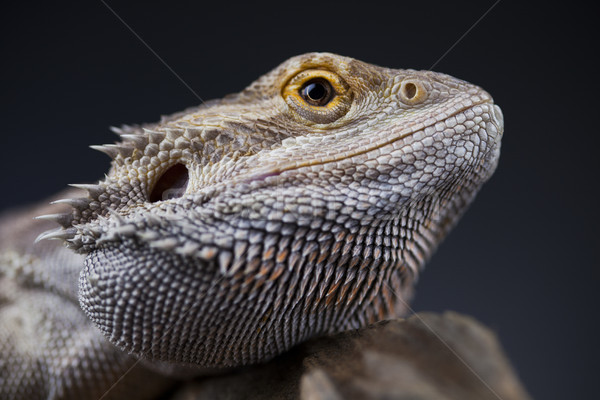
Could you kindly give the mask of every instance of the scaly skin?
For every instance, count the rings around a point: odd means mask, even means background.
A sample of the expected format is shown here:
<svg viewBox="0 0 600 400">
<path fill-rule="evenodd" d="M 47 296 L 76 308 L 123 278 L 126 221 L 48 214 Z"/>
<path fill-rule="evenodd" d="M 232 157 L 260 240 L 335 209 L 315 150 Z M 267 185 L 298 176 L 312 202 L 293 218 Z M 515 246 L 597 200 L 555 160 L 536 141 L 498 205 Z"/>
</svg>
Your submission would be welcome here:
<svg viewBox="0 0 600 400">
<path fill-rule="evenodd" d="M 144 360 L 145 365 L 164 374 L 186 365 L 206 368 L 236 366 L 265 361 L 308 338 L 355 328 L 403 313 L 419 270 L 497 166 L 503 127 L 501 112 L 488 93 L 469 83 L 439 73 L 383 68 L 328 53 L 311 53 L 290 59 L 240 92 L 166 118 L 156 124 L 118 129 L 121 143 L 95 147 L 111 156 L 113 164 L 105 180 L 93 185 L 75 185 L 88 192 L 85 197 L 62 200 L 73 210 L 44 217 L 62 224 L 62 228 L 40 235 L 41 239 L 61 238 L 75 253 L 71 275 L 79 273 L 79 302 L 86 315 L 113 345 Z M 75 294 L 42 282 L 41 293 L 71 304 Z M 78 326 L 92 327 L 77 310 L 49 309 L 45 317 L 54 322 L 68 313 L 84 319 Z M 106 348 L 102 353 L 127 358 L 122 352 L 97 338 Z M 18 387 L 19 382 L 0 381 L 0 394 L 7 386 Z M 11 260 L 28 256 L 28 249 L 11 255 Z M 10 301 L 25 307 L 23 299 L 13 295 Z"/>
</svg>

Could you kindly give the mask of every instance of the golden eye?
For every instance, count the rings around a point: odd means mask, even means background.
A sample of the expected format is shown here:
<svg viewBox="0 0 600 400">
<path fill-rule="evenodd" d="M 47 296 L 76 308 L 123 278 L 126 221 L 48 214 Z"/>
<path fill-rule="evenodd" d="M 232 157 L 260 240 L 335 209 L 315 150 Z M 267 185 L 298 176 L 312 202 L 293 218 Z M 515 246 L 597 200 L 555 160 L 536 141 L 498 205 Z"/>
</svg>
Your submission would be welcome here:
<svg viewBox="0 0 600 400">
<path fill-rule="evenodd" d="M 331 71 L 316 69 L 308 69 L 298 73 L 288 80 L 282 91 L 282 95 L 288 105 L 294 114 L 302 118 L 305 123 L 324 124 L 333 122 L 345 115 L 348 111 L 352 103 L 352 93 L 347 83 L 337 74 Z"/>
<path fill-rule="evenodd" d="M 308 81 L 302 86 L 300 90 L 300 94 L 307 103 L 314 106 L 324 106 L 331 101 L 335 94 L 335 92 L 331 84 L 326 80 L 322 78 L 316 78 Z"/>
</svg>

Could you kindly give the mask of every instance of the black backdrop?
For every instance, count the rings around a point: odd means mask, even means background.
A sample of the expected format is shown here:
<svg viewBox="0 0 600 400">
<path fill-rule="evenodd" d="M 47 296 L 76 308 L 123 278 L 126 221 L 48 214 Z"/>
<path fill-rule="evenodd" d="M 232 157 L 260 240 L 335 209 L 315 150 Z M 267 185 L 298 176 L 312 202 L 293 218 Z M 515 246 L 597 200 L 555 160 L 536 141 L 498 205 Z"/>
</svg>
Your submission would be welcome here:
<svg viewBox="0 0 600 400">
<path fill-rule="evenodd" d="M 434 68 L 487 88 L 504 111 L 506 128 L 500 167 L 461 222 L 437 252 L 420 278 L 414 310 L 454 310 L 475 316 L 495 330 L 531 394 L 538 399 L 580 398 L 597 391 L 593 378 L 598 359 L 596 297 L 598 257 L 598 201 L 595 194 L 598 183 L 598 128 L 591 125 L 598 116 L 596 69 L 597 33 L 585 11 L 570 3 L 557 10 L 551 3 L 523 6 L 503 0 L 473 27 L 494 2 L 342 2 L 336 5 L 302 2 L 276 3 L 270 5 L 190 2 L 112 2 L 108 3 L 196 93 L 206 100 L 239 90 L 287 57 L 309 51 L 331 51 L 388 67 L 428 69 L 464 34 L 472 28 Z M 2 209 L 41 199 L 70 183 L 89 182 L 101 177 L 108 165 L 106 157 L 87 148 L 89 144 L 111 143 L 115 138 L 107 129 L 109 125 L 153 121 L 160 116 L 200 102 L 100 0 L 66 4 L 13 2 L 1 10 L 0 112 L 2 192 L 0 203 Z"/>
</svg>

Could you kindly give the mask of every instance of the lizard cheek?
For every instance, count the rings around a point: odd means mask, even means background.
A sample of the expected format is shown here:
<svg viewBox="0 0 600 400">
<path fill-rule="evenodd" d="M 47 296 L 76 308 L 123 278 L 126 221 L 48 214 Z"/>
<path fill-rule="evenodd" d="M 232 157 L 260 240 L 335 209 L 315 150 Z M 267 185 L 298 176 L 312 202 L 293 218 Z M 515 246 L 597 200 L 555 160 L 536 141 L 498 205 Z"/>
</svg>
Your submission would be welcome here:
<svg viewBox="0 0 600 400">
<path fill-rule="evenodd" d="M 154 202 L 176 198 L 183 196 L 187 188 L 189 179 L 188 170 L 183 164 L 175 164 L 165 171 L 155 184 L 150 194 L 149 201 Z"/>
</svg>

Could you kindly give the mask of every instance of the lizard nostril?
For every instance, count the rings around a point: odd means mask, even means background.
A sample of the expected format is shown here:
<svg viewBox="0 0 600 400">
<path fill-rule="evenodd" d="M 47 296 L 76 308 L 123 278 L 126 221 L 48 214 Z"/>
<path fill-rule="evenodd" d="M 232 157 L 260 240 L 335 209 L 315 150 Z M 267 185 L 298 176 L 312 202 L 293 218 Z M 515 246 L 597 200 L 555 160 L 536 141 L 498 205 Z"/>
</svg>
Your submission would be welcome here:
<svg viewBox="0 0 600 400">
<path fill-rule="evenodd" d="M 408 105 L 415 105 L 421 103 L 426 100 L 428 93 L 427 89 L 423 82 L 415 79 L 410 79 L 402 82 L 399 92 L 399 99 L 404 103 Z"/>
<path fill-rule="evenodd" d="M 403 93 L 406 97 L 407 99 L 411 100 L 416 96 L 417 90 L 416 85 L 413 83 L 408 83 L 402 87 L 404 93 Z"/>
<path fill-rule="evenodd" d="M 157 181 L 152 190 L 149 198 L 150 202 L 154 202 L 168 199 L 181 197 L 185 193 L 188 183 L 188 169 L 182 164 L 175 164 L 164 172 L 162 176 Z"/>
</svg>

